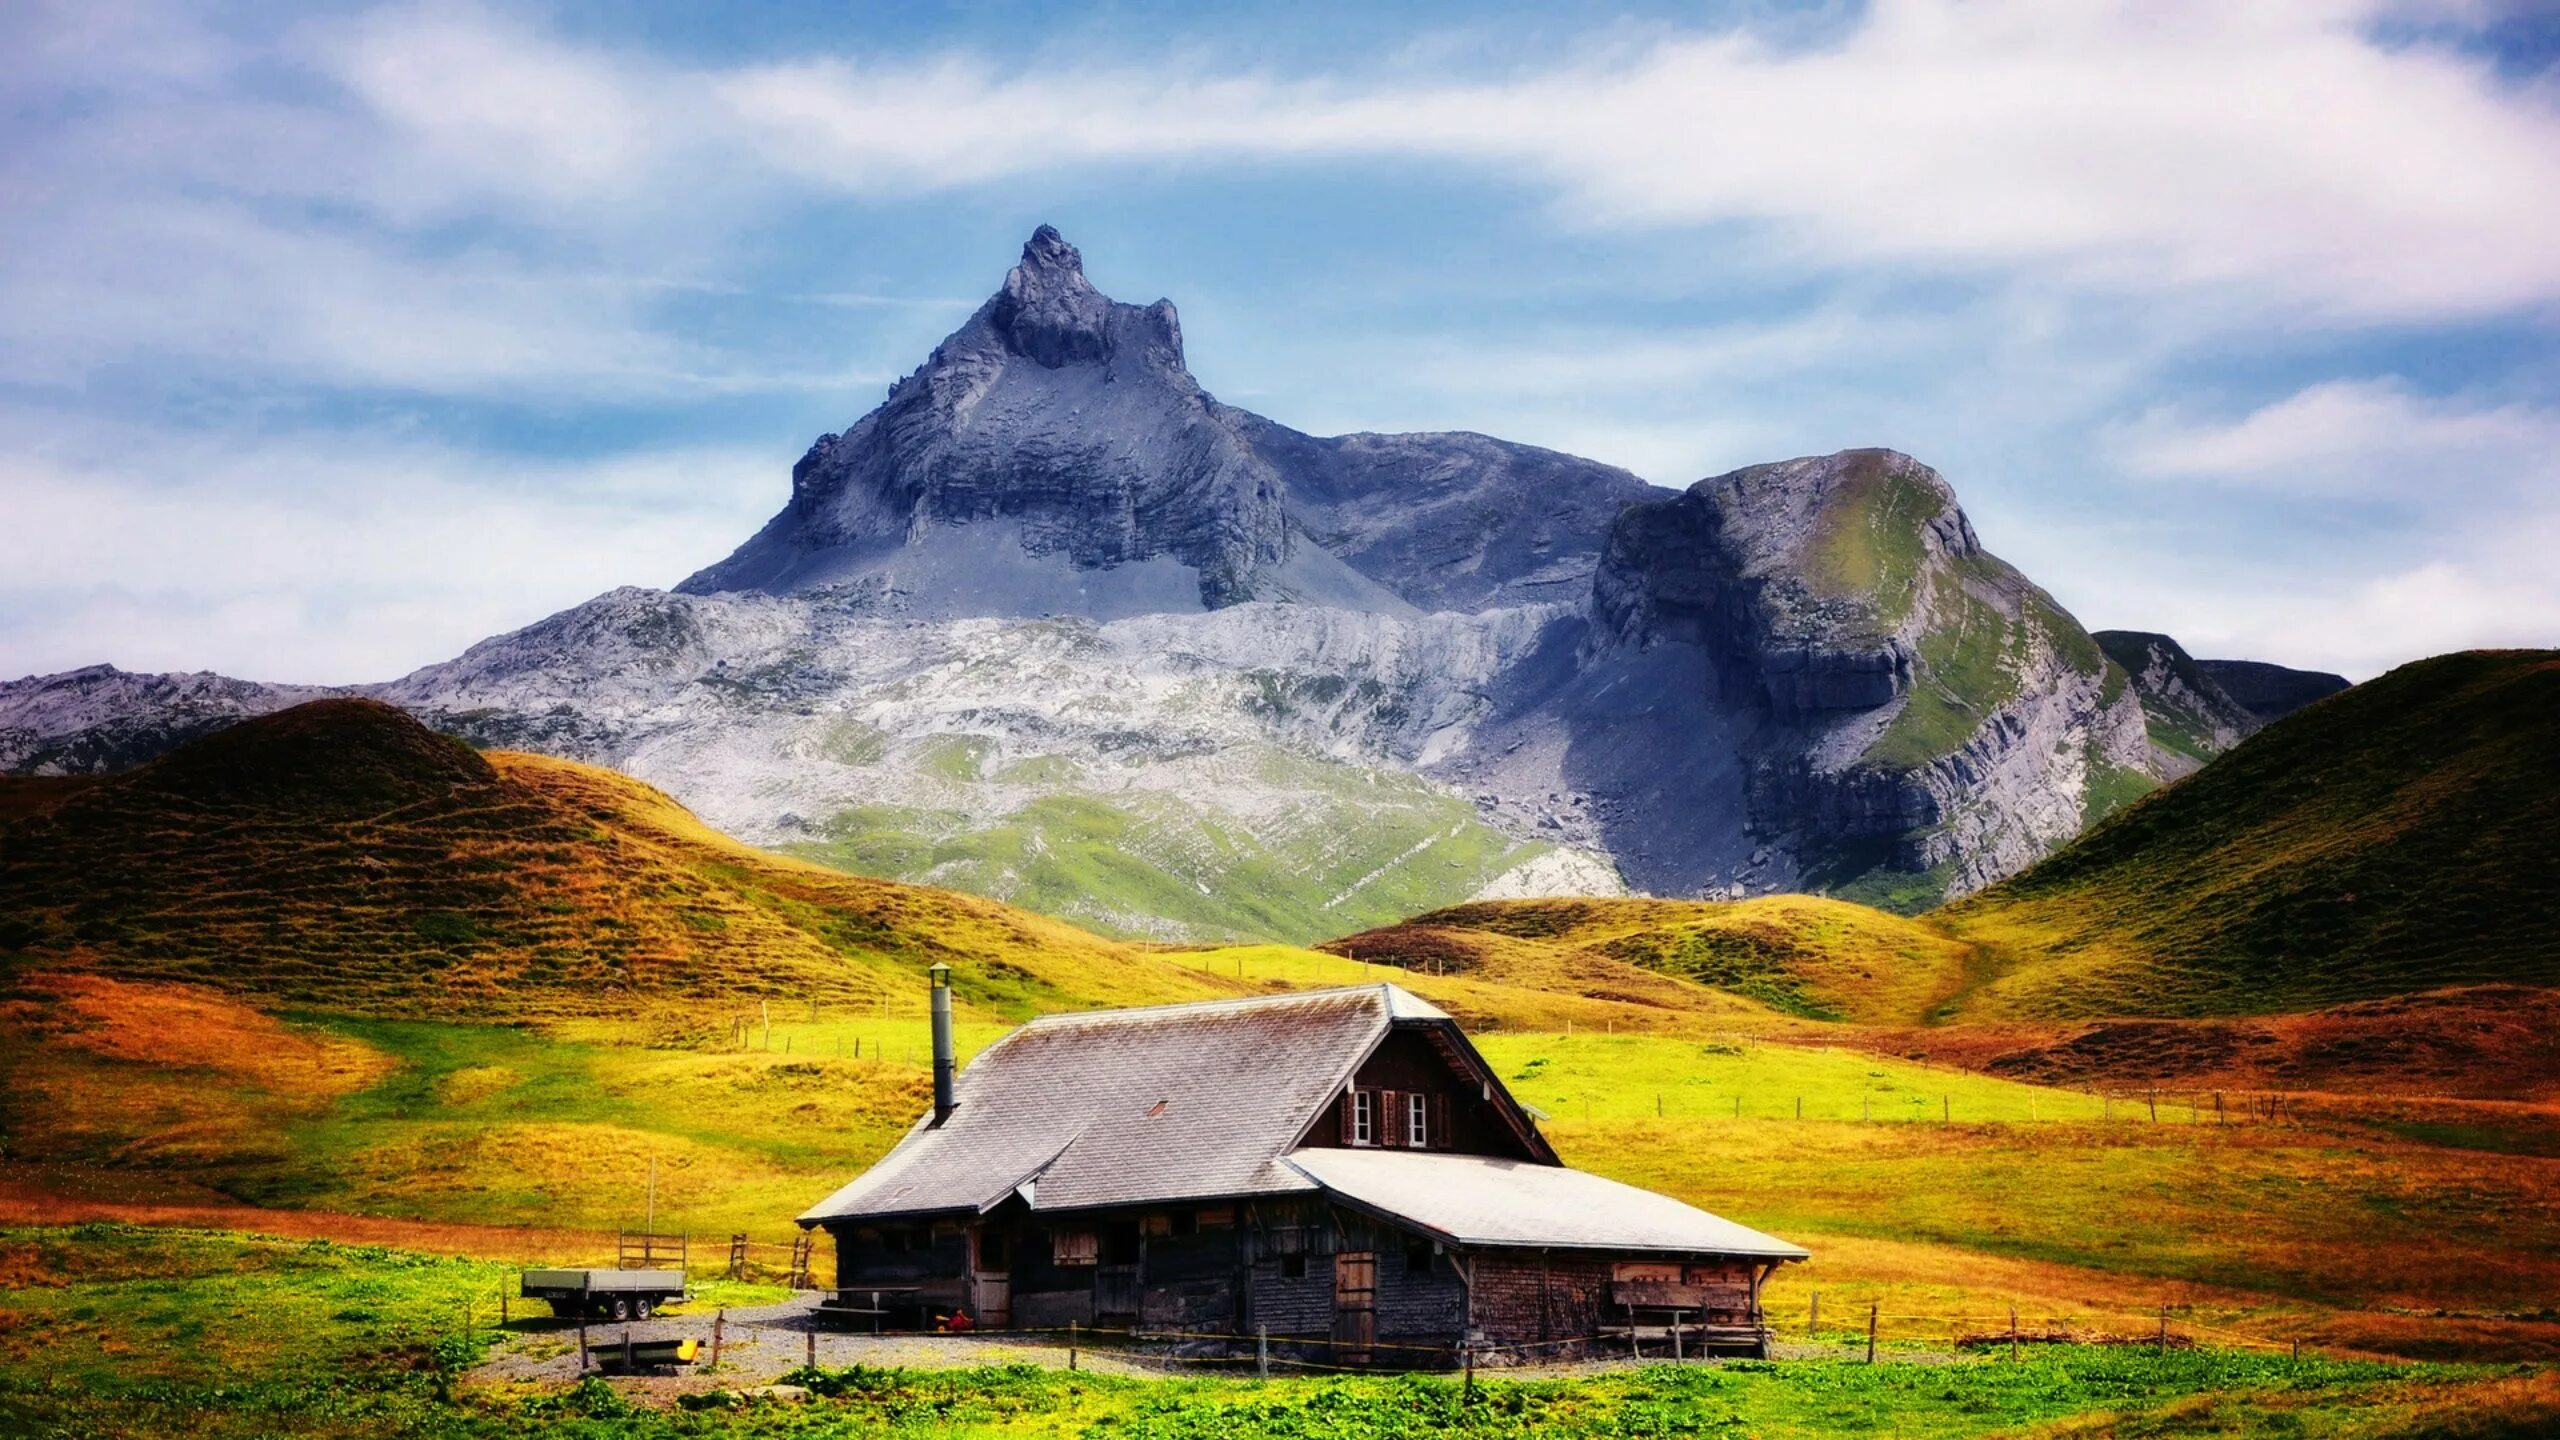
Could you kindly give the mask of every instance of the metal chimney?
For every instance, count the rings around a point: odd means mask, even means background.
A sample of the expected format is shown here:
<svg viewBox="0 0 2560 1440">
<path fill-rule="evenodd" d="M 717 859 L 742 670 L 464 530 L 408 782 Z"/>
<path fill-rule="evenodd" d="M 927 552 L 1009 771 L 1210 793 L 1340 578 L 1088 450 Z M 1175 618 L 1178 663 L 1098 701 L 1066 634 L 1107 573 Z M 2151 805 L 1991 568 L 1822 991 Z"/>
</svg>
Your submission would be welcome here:
<svg viewBox="0 0 2560 1440">
<path fill-rule="evenodd" d="M 931 987 L 930 996 L 934 1085 L 934 1107 L 933 1124 L 939 1127 L 955 1109 L 954 1084 L 956 1064 L 953 1040 L 949 981 L 950 969 L 947 964 L 937 963 L 930 967 Z"/>
</svg>

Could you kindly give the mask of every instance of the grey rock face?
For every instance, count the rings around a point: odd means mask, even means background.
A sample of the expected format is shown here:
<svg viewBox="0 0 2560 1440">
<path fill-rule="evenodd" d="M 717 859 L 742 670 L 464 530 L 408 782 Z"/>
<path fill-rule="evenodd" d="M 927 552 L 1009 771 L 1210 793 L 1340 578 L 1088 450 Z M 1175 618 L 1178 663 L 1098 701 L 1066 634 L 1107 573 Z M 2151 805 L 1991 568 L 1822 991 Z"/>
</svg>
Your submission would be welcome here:
<svg viewBox="0 0 2560 1440">
<path fill-rule="evenodd" d="M 2168 779 L 2180 778 L 2233 747 L 2265 723 L 2235 699 L 2170 636 L 2151 632 L 2099 631 L 2093 637 L 2112 660 L 2127 673 L 2144 709 L 2155 771 Z"/>
<path fill-rule="evenodd" d="M 1580 601 L 1611 515 L 1648 486 L 1623 470 L 1470 434 L 1313 438 L 1212 400 L 1186 370 L 1179 321 L 1169 300 L 1142 307 L 1111 301 L 1087 280 L 1076 247 L 1042 226 L 998 291 L 877 409 L 840 434 L 822 437 L 795 467 L 789 506 L 734 555 L 683 582 L 685 593 L 834 591 L 882 613 L 931 618 L 1069 613 L 1111 618 L 1278 599 L 1389 613 Z"/>
<path fill-rule="evenodd" d="M 1212 608 L 1259 597 L 1356 601 L 1368 587 L 1321 554 L 1290 570 L 1294 544 L 1277 475 L 1239 436 L 1184 369 L 1179 322 L 1168 300 L 1144 308 L 1110 301 L 1085 278 L 1077 249 L 1043 226 L 996 293 L 876 410 L 842 433 L 822 437 L 794 468 L 790 504 L 738 552 L 680 585 L 687 594 L 751 589 L 783 594 L 849 585 L 892 611 L 925 615 L 1027 613 L 1025 586 L 998 583 L 898 585 L 899 577 L 938 579 L 930 567 L 898 566 L 902 550 L 934 546 L 938 532 L 997 521 L 1030 568 L 1098 573 L 1094 609 L 1110 613 L 1151 610 L 1181 594 L 1161 571 L 1110 574 L 1159 560 L 1190 573 L 1183 608 Z"/>
<path fill-rule="evenodd" d="M 1242 411 L 1229 411 L 1248 440 L 1285 480 L 1291 518 L 1303 535 L 1411 604 L 1426 611 L 1476 611 L 1517 604 L 1586 603 L 1602 545 L 1618 512 L 1631 502 L 1662 492 L 1626 471 L 1564 454 L 1468 433 L 1312 437 Z"/>
<path fill-rule="evenodd" d="M 233 679 L 211 673 L 133 674 L 105 664 L 0 685 L 0 772 L 43 775 L 98 773 L 128 768 L 238 720 L 318 698 L 351 693 L 339 688 L 266 684 Z"/>
<path fill-rule="evenodd" d="M 2149 773 L 2136 705 L 2108 692 L 2107 663 L 2061 607 L 1983 549 L 1943 476 L 1897 451 L 1863 450 L 1752 467 L 1700 482 L 1681 496 L 1629 505 L 1613 527 L 1594 587 L 1594 637 L 1598 650 L 1676 646 L 1695 651 L 1702 689 L 1746 711 L 1741 790 L 1751 833 L 1791 851 L 1809 872 L 1836 880 L 1879 863 L 1908 872 L 1944 871 L 1944 889 L 1958 893 L 2000 877 L 2079 829 L 2095 767 Z"/>
<path fill-rule="evenodd" d="M 2206 659 L 2195 663 L 2226 692 L 2262 722 L 2270 722 L 2329 695 L 2350 688 L 2350 682 L 2336 674 L 2293 669 L 2268 662 Z"/>
</svg>

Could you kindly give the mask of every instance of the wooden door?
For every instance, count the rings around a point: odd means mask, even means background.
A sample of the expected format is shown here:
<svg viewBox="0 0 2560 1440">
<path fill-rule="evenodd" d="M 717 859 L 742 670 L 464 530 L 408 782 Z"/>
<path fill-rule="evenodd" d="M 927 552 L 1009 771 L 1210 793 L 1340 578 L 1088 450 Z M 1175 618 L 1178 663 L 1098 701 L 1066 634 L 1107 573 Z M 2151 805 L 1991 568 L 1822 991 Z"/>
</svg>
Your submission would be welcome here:
<svg viewBox="0 0 2560 1440">
<path fill-rule="evenodd" d="M 972 1290 L 972 1315 L 980 1328 L 1003 1329 L 1011 1325 L 1010 1299 L 1011 1235 L 1000 1228 L 981 1227 L 976 1234 L 973 1246 Z"/>
<path fill-rule="evenodd" d="M 1338 1363 L 1368 1364 L 1375 1341 L 1376 1264 L 1374 1251 L 1344 1251 L 1334 1257 L 1334 1354 Z"/>
<path fill-rule="evenodd" d="M 1101 1227 L 1099 1263 L 1096 1269 L 1095 1307 L 1097 1324 L 1108 1326 L 1114 1322 L 1134 1328 L 1139 1316 L 1143 1249 L 1139 1226 L 1134 1222 L 1113 1222 Z"/>
</svg>

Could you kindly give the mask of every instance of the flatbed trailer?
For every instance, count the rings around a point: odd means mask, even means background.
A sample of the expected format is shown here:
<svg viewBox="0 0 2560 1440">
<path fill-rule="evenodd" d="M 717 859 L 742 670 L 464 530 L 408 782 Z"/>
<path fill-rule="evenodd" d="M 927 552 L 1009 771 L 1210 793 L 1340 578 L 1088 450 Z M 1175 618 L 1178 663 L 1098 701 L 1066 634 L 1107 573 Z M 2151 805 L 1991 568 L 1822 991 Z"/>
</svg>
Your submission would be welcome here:
<svg viewBox="0 0 2560 1440">
<path fill-rule="evenodd" d="M 548 1302 L 556 1315 L 619 1320 L 648 1319 L 662 1306 L 689 1296 L 685 1273 L 679 1269 L 536 1269 L 523 1272 L 520 1292 L 524 1297 Z"/>
</svg>

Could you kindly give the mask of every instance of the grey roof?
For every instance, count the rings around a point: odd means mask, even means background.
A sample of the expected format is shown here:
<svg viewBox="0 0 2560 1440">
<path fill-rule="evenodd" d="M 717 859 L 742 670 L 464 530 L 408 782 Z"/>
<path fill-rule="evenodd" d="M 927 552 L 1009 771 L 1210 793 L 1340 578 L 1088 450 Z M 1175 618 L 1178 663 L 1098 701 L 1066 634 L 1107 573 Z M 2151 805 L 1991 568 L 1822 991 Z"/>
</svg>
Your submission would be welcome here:
<svg viewBox="0 0 2560 1440">
<path fill-rule="evenodd" d="M 1033 1210 L 1065 1210 L 1185 1199 L 1312 1190 L 1314 1185 L 1284 1158 L 1395 1021 L 1447 1021 L 1447 1014 L 1393 985 L 1378 985 L 1238 1000 L 1048 1015 L 1018 1027 L 977 1056 L 957 1077 L 955 1111 L 939 1129 L 923 1118 L 880 1162 L 800 1217 L 804 1221 L 990 1209 L 1021 1188 Z"/>
<path fill-rule="evenodd" d="M 1735 1255 L 1788 1260 L 1809 1259 L 1809 1251 L 1662 1195 L 1564 1167 L 1533 1164 L 1493 1157 L 1394 1150 L 1308 1148 L 1289 1155 L 1287 1163 L 1320 1187 L 1355 1205 L 1408 1223 L 1460 1245 L 1590 1249 L 1623 1252 Z"/>
</svg>

